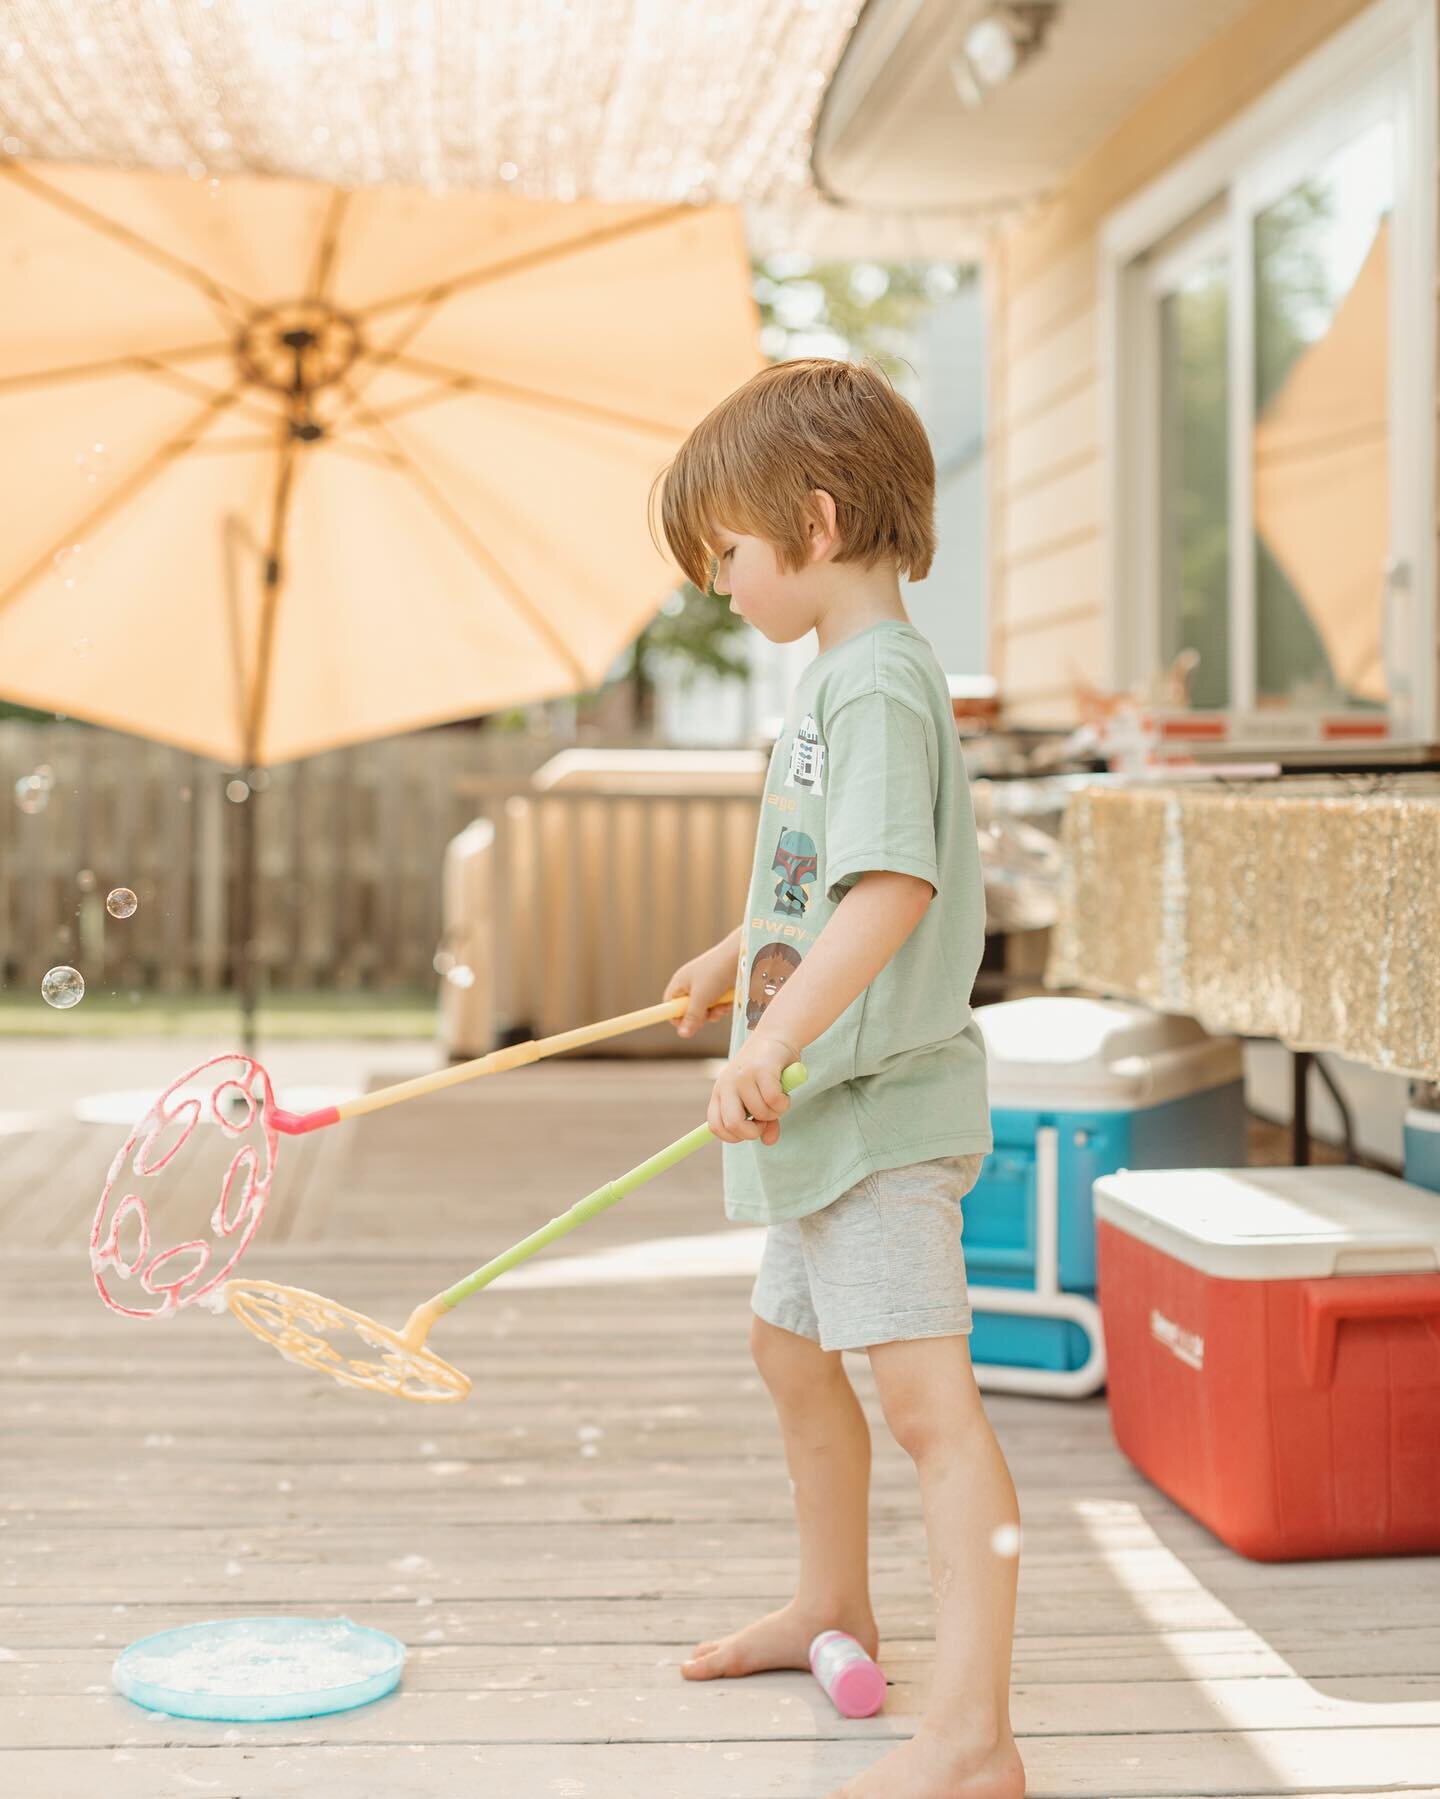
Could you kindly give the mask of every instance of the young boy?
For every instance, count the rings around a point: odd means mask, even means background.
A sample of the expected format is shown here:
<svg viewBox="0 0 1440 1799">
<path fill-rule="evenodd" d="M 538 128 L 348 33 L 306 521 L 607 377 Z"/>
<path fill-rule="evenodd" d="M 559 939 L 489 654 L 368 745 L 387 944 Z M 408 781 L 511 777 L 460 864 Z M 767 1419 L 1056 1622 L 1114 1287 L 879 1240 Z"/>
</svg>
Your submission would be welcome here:
<svg viewBox="0 0 1440 1799">
<path fill-rule="evenodd" d="M 788 1604 L 723 1640 L 702 1644 L 681 1670 L 694 1681 L 807 1665 L 811 1638 L 833 1626 L 879 1649 L 868 1589 L 869 1430 L 839 1352 L 866 1350 L 887 1424 L 918 1469 L 936 1611 L 936 1664 L 930 1701 L 915 1736 L 841 1790 L 846 1799 L 1022 1799 L 1026 1780 L 1007 1714 L 1019 1539 L 1016 1492 L 976 1388 L 966 1338 L 972 1327 L 961 1244 L 962 1203 L 991 1144 L 983 1041 L 968 1004 L 983 945 L 983 888 L 972 811 L 945 678 L 929 644 L 906 617 L 898 577 L 923 578 L 933 558 L 934 463 L 920 419 L 873 368 L 811 358 L 770 367 L 728 397 L 690 434 L 664 478 L 661 523 L 680 567 L 773 641 L 792 642 L 815 630 L 820 651 L 800 678 L 767 774 L 746 923 L 673 974 L 665 996 L 689 995 L 681 1035 L 724 1013 L 718 998 L 736 988 L 730 1057 L 713 1088 L 707 1121 L 723 1142 L 727 1216 L 770 1226 L 752 1301 L 752 1351 L 781 1421 L 799 1531 L 799 1584 Z M 782 1068 L 803 1056 L 810 1078 L 791 1101 L 779 1085 Z"/>
</svg>

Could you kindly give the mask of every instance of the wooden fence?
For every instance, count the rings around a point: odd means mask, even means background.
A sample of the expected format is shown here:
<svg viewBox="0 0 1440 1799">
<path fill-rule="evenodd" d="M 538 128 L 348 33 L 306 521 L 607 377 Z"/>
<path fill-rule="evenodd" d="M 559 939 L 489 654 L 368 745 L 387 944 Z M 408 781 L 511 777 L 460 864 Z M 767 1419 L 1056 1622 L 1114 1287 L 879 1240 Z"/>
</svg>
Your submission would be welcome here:
<svg viewBox="0 0 1440 1799">
<path fill-rule="evenodd" d="M 440 871 L 445 844 L 476 812 L 460 783 L 473 775 L 510 776 L 523 791 L 529 771 L 552 750 L 532 739 L 461 730 L 431 731 L 324 754 L 268 771 L 255 794 L 238 803 L 226 796 L 236 774 L 198 756 L 131 737 L 67 723 L 45 726 L 0 722 L 0 984 L 32 986 L 58 961 L 81 966 L 90 986 L 180 993 L 232 987 L 231 939 L 241 804 L 256 806 L 258 876 L 255 953 L 269 988 L 397 991 L 431 985 L 440 925 Z M 53 771 L 53 786 L 45 809 L 27 816 L 14 801 L 14 783 L 43 763 Z M 134 916 L 120 924 L 106 916 L 105 895 L 119 885 L 133 889 L 140 902 Z"/>
<path fill-rule="evenodd" d="M 256 807 L 258 877 L 253 948 L 263 990 L 433 991 L 435 953 L 455 940 L 441 913 L 445 845 L 474 818 L 487 818 L 495 831 L 486 878 L 485 1003 L 494 1032 L 547 1032 L 654 1003 L 674 967 L 742 922 L 759 793 L 619 792 L 533 791 L 528 774 L 555 746 L 463 730 L 428 732 L 321 755 L 270 771 L 259 791 L 237 802 L 226 795 L 237 775 L 207 760 L 127 736 L 66 724 L 41 727 L 0 722 L 0 986 L 35 990 L 49 966 L 73 962 L 92 990 L 206 992 L 235 986 L 232 943 L 241 805 Z M 30 817 L 14 802 L 14 783 L 44 762 L 54 774 L 49 803 Z M 106 894 L 120 885 L 136 892 L 139 909 L 123 923 L 106 916 Z M 724 1046 L 714 1029 L 694 1046 L 713 1055 Z M 628 1047 L 653 1048 L 655 1032 Z"/>
</svg>

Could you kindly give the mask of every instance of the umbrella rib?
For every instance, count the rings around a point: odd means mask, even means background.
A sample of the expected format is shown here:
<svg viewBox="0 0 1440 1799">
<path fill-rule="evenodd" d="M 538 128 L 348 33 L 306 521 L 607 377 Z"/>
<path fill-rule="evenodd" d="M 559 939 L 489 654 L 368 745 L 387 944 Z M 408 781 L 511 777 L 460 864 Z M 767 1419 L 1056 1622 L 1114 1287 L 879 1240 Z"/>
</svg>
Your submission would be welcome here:
<svg viewBox="0 0 1440 1799">
<path fill-rule="evenodd" d="M 256 648 L 255 676 L 244 726 L 245 757 L 248 765 L 257 763 L 269 692 L 275 622 L 286 571 L 282 554 L 296 467 L 296 440 L 287 432 L 281 440 L 263 573 L 264 599 Z"/>
<path fill-rule="evenodd" d="M 136 495 L 171 463 L 187 452 L 224 410 L 235 403 L 241 391 L 238 386 L 218 396 L 191 419 L 181 431 L 161 445 L 138 469 L 46 549 L 0 596 L 0 612 L 4 611 L 47 566 L 62 547 L 97 525 Z"/>
<path fill-rule="evenodd" d="M 205 272 L 78 200 L 53 188 L 10 161 L 0 160 L 0 173 L 15 181 L 40 199 L 195 287 L 222 312 L 226 322 L 236 322 L 243 310 L 255 311 L 253 302 L 235 290 L 226 288 Z"/>
<path fill-rule="evenodd" d="M 569 399 L 489 377 L 471 374 L 399 353 L 376 352 L 376 360 L 415 374 L 431 378 L 440 384 L 439 390 L 424 394 L 377 412 L 376 416 L 384 421 L 466 391 L 484 392 L 526 406 L 555 411 L 567 417 L 585 419 L 628 428 L 672 442 L 684 437 L 685 428 L 575 399 Z"/>
<path fill-rule="evenodd" d="M 606 226 L 558 244 L 544 246 L 476 270 L 356 309 L 352 316 L 361 321 L 409 305 L 417 309 L 382 349 L 371 353 L 366 384 L 354 390 L 354 404 L 386 361 L 391 360 L 418 334 L 435 310 L 459 292 L 590 249 L 620 238 L 656 228 L 693 209 L 682 205 L 660 208 L 637 218 Z M 344 408 L 340 417 L 352 407 Z"/>
<path fill-rule="evenodd" d="M 157 380 L 193 397 L 212 399 L 218 397 L 220 391 L 178 371 L 170 370 L 161 365 L 145 371 L 153 375 Z M 273 426 L 281 416 L 278 412 L 270 411 L 247 396 L 236 401 L 236 410 L 246 417 Z"/>
<path fill-rule="evenodd" d="M 91 378 L 114 372 L 126 371 L 157 372 L 163 364 L 210 357 L 230 352 L 233 347 L 230 342 L 215 344 L 195 345 L 140 354 L 132 353 L 86 363 L 63 365 L 47 369 L 0 376 L 0 392 L 18 390 L 30 386 Z"/>
<path fill-rule="evenodd" d="M 352 394 L 357 409 L 382 439 L 392 445 L 402 470 L 419 489 L 437 515 L 459 539 L 471 556 L 502 589 L 516 610 L 521 612 L 583 685 L 589 680 L 588 672 L 546 618 L 532 605 L 516 582 L 473 533 L 462 517 L 415 459 L 409 454 L 383 421 L 377 418 L 345 380 L 342 384 Z"/>
<path fill-rule="evenodd" d="M 328 450 L 370 466 L 380 467 L 388 472 L 403 471 L 403 458 L 395 452 L 379 450 L 369 445 L 352 440 L 344 440 L 326 436 L 323 447 Z"/>
<path fill-rule="evenodd" d="M 365 353 L 364 360 L 369 366 L 364 369 L 364 382 L 345 382 L 346 400 L 338 409 L 330 422 L 332 429 L 360 406 L 363 395 L 389 360 L 398 355 L 404 344 L 415 335 L 442 302 L 439 298 L 423 303 L 414 317 L 399 330 L 383 350 Z"/>
<path fill-rule="evenodd" d="M 193 446 L 192 453 L 198 455 L 217 455 L 233 453 L 251 453 L 274 450 L 275 444 L 275 433 L 239 438 L 228 438 Z"/>
<path fill-rule="evenodd" d="M 309 284 L 310 298 L 324 301 L 334 272 L 341 228 L 348 208 L 350 194 L 336 188 L 332 195 L 317 250 L 316 260 Z"/>
<path fill-rule="evenodd" d="M 483 266 L 441 282 L 431 284 L 382 299 L 356 310 L 355 316 L 365 319 L 412 304 L 438 304 L 462 291 L 595 248 L 624 237 L 649 231 L 696 210 L 693 206 L 681 204 L 657 209 L 635 218 L 606 225 L 560 243 L 542 246 L 493 264 Z"/>
</svg>

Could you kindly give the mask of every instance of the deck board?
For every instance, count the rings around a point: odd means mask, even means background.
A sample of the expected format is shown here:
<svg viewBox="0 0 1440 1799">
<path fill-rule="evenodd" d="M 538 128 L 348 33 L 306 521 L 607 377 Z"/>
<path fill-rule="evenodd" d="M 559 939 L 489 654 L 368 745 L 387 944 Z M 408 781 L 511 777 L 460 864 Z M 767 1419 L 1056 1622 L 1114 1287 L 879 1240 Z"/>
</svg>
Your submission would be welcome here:
<svg viewBox="0 0 1440 1799">
<path fill-rule="evenodd" d="M 0 1430 L 0 1791 L 37 1799 L 196 1793 L 373 1798 L 466 1793 L 587 1799 L 811 1799 L 867 1765 L 916 1723 L 934 1658 L 922 1532 L 912 1470 L 885 1433 L 863 1357 L 848 1362 L 875 1431 L 872 1567 L 891 1697 L 879 1718 L 847 1723 L 800 1673 L 693 1688 L 677 1667 L 699 1633 L 730 1628 L 784 1597 L 796 1566 L 783 1454 L 746 1346 L 748 1279 L 739 1275 L 493 1288 L 437 1325 L 434 1345 L 476 1378 L 470 1401 L 455 1407 L 404 1406 L 349 1393 L 285 1364 L 229 1320 L 192 1310 L 165 1326 L 118 1320 L 97 1302 L 83 1250 L 95 1185 L 124 1132 L 56 1122 L 48 1161 L 33 1133 L 0 1138 Z M 1024 1530 L 1012 1708 L 1036 1799 L 1331 1798 L 1380 1791 L 1440 1795 L 1440 1580 L 1433 1559 L 1254 1565 L 1233 1554 L 1149 1485 L 1113 1447 L 1103 1398 L 1074 1402 L 992 1394 L 985 1401 L 1020 1490 Z M 274 1205 L 244 1271 L 311 1287 L 398 1323 L 418 1300 L 698 1122 L 709 1086 L 703 1065 L 566 1062 L 461 1089 L 289 1145 Z M 347 1613 L 401 1636 L 411 1650 L 401 1691 L 346 1717 L 250 1728 L 151 1718 L 108 1690 L 113 1653 L 135 1637 L 191 1619 L 294 1608 Z M 721 1227 L 718 1156 L 703 1151 L 547 1253 L 547 1261 Z"/>
</svg>

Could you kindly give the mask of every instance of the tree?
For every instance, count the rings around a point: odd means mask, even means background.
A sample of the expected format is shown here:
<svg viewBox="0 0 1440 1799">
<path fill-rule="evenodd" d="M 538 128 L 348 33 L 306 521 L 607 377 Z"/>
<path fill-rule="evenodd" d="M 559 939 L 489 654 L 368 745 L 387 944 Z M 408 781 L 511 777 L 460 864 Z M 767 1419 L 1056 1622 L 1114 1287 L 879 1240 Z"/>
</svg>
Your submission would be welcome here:
<svg viewBox="0 0 1440 1799">
<path fill-rule="evenodd" d="M 788 253 L 758 260 L 753 266 L 753 291 L 761 321 L 760 346 L 773 363 L 808 354 L 874 360 L 903 392 L 913 374 L 905 360 L 918 322 L 975 277 L 974 269 L 943 263 L 890 264 L 844 261 L 815 264 L 804 254 Z M 678 668 L 682 684 L 689 685 L 706 673 L 724 679 L 744 679 L 749 666 L 737 646 L 745 623 L 729 610 L 728 599 L 686 583 L 670 597 L 634 641 L 618 679 L 630 684 L 635 728 L 648 729 L 653 722 L 655 676 L 658 664 Z"/>
</svg>

